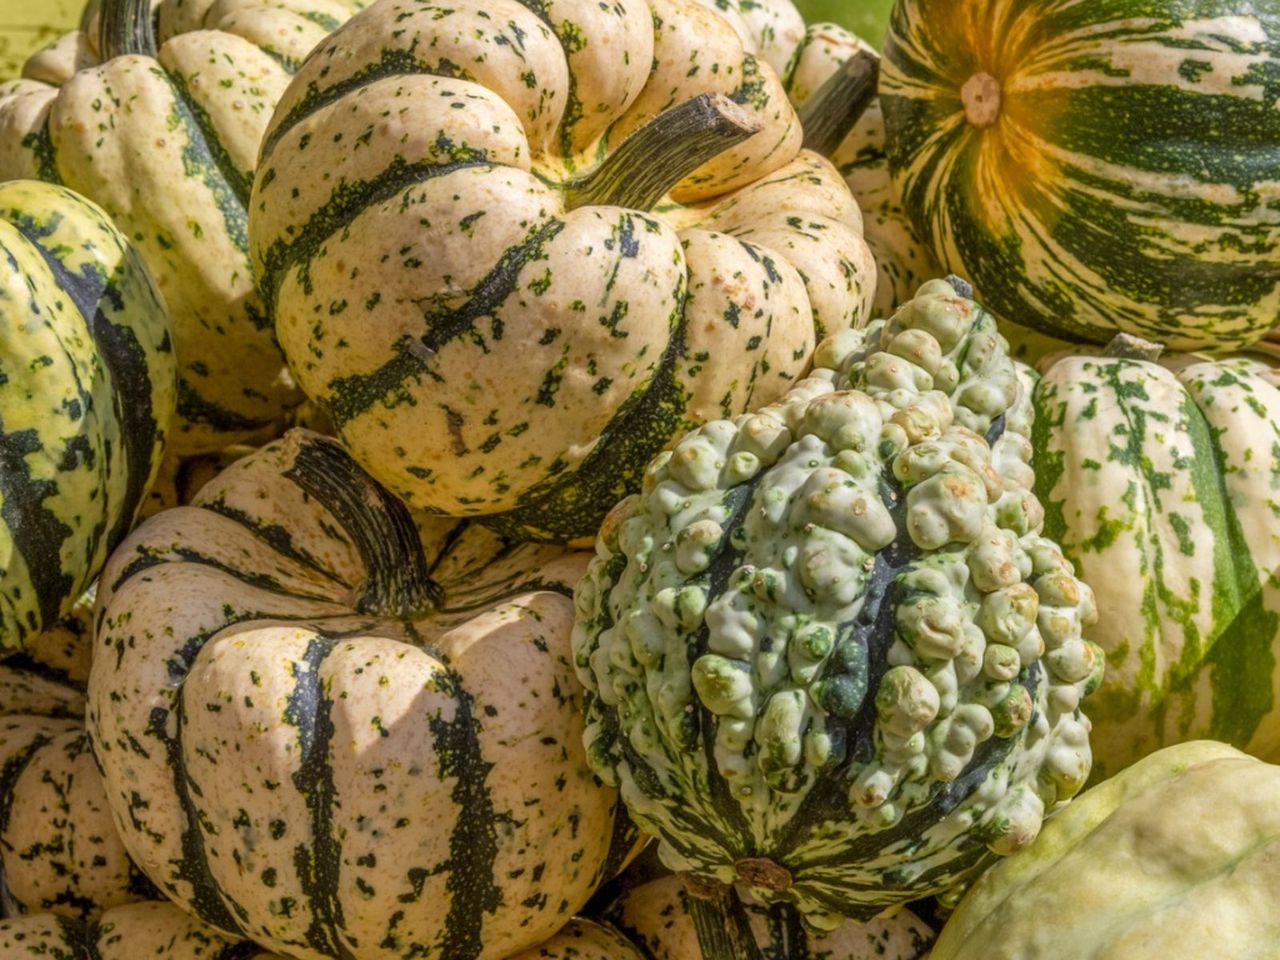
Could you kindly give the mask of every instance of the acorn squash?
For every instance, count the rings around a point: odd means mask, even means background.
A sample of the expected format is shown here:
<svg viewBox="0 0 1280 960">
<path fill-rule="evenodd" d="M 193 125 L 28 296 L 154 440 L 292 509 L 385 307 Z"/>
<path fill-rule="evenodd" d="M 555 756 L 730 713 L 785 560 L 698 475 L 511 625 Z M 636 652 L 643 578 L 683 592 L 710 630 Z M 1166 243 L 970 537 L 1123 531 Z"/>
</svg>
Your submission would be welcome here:
<svg viewBox="0 0 1280 960">
<path fill-rule="evenodd" d="M 1161 960 L 1165 958 L 1272 957 L 1280 940 L 1280 872 L 1275 868 L 1280 849 L 1280 770 L 1217 742 L 1190 742 L 1158 751 L 1085 793 L 1049 823 L 1028 850 L 994 867 L 976 883 L 945 926 L 931 956 L 933 960 Z"/>
<path fill-rule="evenodd" d="M 97 206 L 63 188 L 31 181 L 0 182 L 0 387 L 0 652 L 29 644 L 73 606 L 132 525 L 158 470 L 175 405 L 175 370 L 168 314 L 138 253 Z"/>
<path fill-rule="evenodd" d="M 262 134 L 297 56 L 323 37 L 342 3 L 322 0 L 289 3 L 297 12 L 286 14 L 264 1 L 222 0 L 216 4 L 177 4 L 186 13 L 172 29 L 188 29 L 206 22 L 240 30 L 245 36 L 215 28 L 175 34 L 157 48 L 151 31 L 150 0 L 104 0 L 100 39 L 73 33 L 28 62 L 24 78 L 0 85 L 0 179 L 30 177 L 63 184 L 101 205 L 140 250 L 170 309 L 178 368 L 178 412 L 171 441 L 181 455 L 216 451 L 229 444 L 274 433 L 287 409 L 302 399 L 285 370 L 267 309 L 257 293 L 248 251 L 245 207 Z M 316 22 L 303 14 L 311 8 L 329 11 Z M 277 39 L 280 47 L 256 45 L 266 34 Z"/>
<path fill-rule="evenodd" d="M 379 0 L 330 37 L 301 68 L 279 105 L 265 139 L 250 209 L 250 238 L 284 351 L 299 385 L 329 413 L 341 438 L 369 471 L 415 509 L 476 517 L 500 530 L 555 542 L 593 535 L 608 508 L 636 485 L 645 462 L 689 426 L 776 399 L 806 371 L 818 337 L 866 322 L 874 298 L 875 274 L 856 203 L 831 163 L 801 148 L 801 127 L 773 68 L 754 54 L 723 16 L 691 0 L 544 0 L 463 0 L 450 4 Z"/>
<path fill-rule="evenodd" d="M 1037 489 L 1046 514 L 1045 533 L 1060 543 L 1082 578 L 1093 586 L 1100 617 L 1084 633 L 1107 653 L 1107 675 L 1090 704 L 1096 773 L 1105 777 L 1165 745 L 1204 737 L 1226 741 L 1265 758 L 1280 758 L 1280 542 L 1276 485 L 1280 472 L 1280 381 L 1271 356 L 1242 354 L 1222 358 L 1172 354 L 1162 357 L 1157 346 L 1122 336 L 1106 351 L 1075 348 L 1045 358 L 1033 393 L 1037 412 L 1033 446 Z"/>
<path fill-rule="evenodd" d="M 1280 302 L 1280 220 L 1275 215 L 1274 172 L 1280 162 L 1280 124 L 1274 77 L 1280 69 L 1280 9 L 1232 0 L 1061 3 L 1050 0 L 994 5 L 983 0 L 899 0 L 887 38 L 881 91 L 890 163 L 912 220 L 944 267 L 967 276 L 994 313 L 1065 339 L 1106 342 L 1122 331 L 1179 349 L 1224 349 L 1256 342 L 1275 324 Z"/>
<path fill-rule="evenodd" d="M 1044 817 L 1081 788 L 1089 772 L 1088 722 L 1079 704 L 1100 678 L 1102 655 L 1080 632 L 1096 615 L 1091 593 L 1041 528 L 1042 511 L 1031 489 L 1031 406 L 991 315 L 939 280 L 887 320 L 833 337 L 817 350 L 817 372 L 776 405 L 698 428 L 650 464 L 641 493 L 621 503 L 604 526 L 590 571 L 576 589 L 575 663 L 588 693 L 588 758 L 604 780 L 617 786 L 640 829 L 656 836 L 664 863 L 708 881 L 742 885 L 765 904 L 789 903 L 821 930 L 962 885 L 994 856 L 1023 848 L 1036 834 Z"/>
<path fill-rule="evenodd" d="M 583 722 L 569 644 L 573 614 L 570 593 L 586 558 L 554 547 L 511 544 L 467 522 L 426 519 L 419 531 L 405 508 L 358 467 L 334 440 L 296 431 L 235 463 L 203 487 L 193 503 L 147 520 L 113 556 L 99 585 L 97 647 L 89 685 L 89 726 L 119 830 L 135 862 L 167 896 L 221 930 L 300 958 L 344 957 L 348 960 L 502 958 L 544 941 L 563 926 L 634 846 L 634 836 L 614 818 L 618 797 L 592 777 L 582 753 Z"/>
</svg>

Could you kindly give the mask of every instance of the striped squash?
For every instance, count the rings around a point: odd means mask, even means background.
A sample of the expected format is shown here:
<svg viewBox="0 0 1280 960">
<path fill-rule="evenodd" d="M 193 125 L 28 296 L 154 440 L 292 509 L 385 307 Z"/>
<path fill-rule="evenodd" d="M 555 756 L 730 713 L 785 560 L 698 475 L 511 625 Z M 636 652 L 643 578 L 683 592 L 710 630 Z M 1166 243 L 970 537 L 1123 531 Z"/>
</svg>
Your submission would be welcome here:
<svg viewBox="0 0 1280 960">
<path fill-rule="evenodd" d="M 144 898 L 152 889 L 127 856 L 108 809 L 103 784 L 93 758 L 84 726 L 84 689 L 90 663 L 92 596 L 69 617 L 44 633 L 27 653 L 0 660 L 0 916 L 52 913 L 75 918 L 94 917 L 104 910 Z"/>
<path fill-rule="evenodd" d="M 100 204 L 140 249 L 170 309 L 178 364 L 178 410 L 172 444 L 181 455 L 216 451 L 231 443 L 273 432 L 287 409 L 301 399 L 284 369 L 267 308 L 258 296 L 247 249 L 246 204 L 262 133 L 298 55 L 328 33 L 323 25 L 303 15 L 310 7 L 327 11 L 345 4 L 331 0 L 292 4 L 299 12 L 279 18 L 272 36 L 291 38 L 285 46 L 263 48 L 235 33 L 209 29 L 177 34 L 157 49 L 150 30 L 149 0 L 105 0 L 98 43 L 81 34 L 68 37 L 28 65 L 27 77 L 0 85 L 0 179 L 31 177 L 63 184 Z M 250 38 L 248 0 L 223 0 L 224 17 L 209 9 L 209 22 L 238 24 Z"/>
<path fill-rule="evenodd" d="M 1274 174 L 1280 163 L 1280 123 L 1275 76 L 1280 69 L 1280 7 L 1222 0 L 1125 0 L 1042 0 L 998 4 L 981 0 L 898 0 L 886 44 L 882 93 L 890 163 L 913 221 L 943 265 L 972 279 L 985 303 L 1004 318 L 1071 339 L 1107 343 L 1118 330 L 1181 349 L 1230 348 L 1259 340 L 1280 314 L 1280 219 L 1275 215 Z"/>
<path fill-rule="evenodd" d="M 588 758 L 604 780 L 617 786 L 640 829 L 656 837 L 664 864 L 707 881 L 741 885 L 765 904 L 792 904 L 819 930 L 878 915 L 887 907 L 961 887 L 993 857 L 1025 847 L 1047 815 L 1081 788 L 1089 772 L 1088 723 L 1079 702 L 1098 682 L 1102 655 L 1079 631 L 1095 617 L 1091 593 L 1042 530 L 1029 466 L 1032 408 L 990 314 L 938 280 L 886 321 L 832 338 L 818 348 L 815 373 L 775 406 L 697 429 L 651 463 L 641 493 L 622 502 L 604 525 L 588 575 L 576 587 L 575 663 L 587 691 Z"/>
<path fill-rule="evenodd" d="M 119 907 L 93 922 L 77 921 L 51 913 L 0 921 L 0 959 L 5 960 L 199 960 L 283 960 L 287 958 L 255 948 L 252 944 L 227 938 L 168 902 L 150 901 Z"/>
<path fill-rule="evenodd" d="M 173 417 L 176 390 L 169 318 L 137 251 L 115 228 L 100 208 L 62 188 L 31 181 L 0 183 L 0 443 L 0 650 L 24 647 L 72 607 L 130 528 L 155 476 Z"/>
<path fill-rule="evenodd" d="M 773 68 L 750 52 L 727 19 L 693 0 L 461 0 L 448 4 L 379 0 L 337 32 L 305 63 L 282 100 L 266 137 L 250 210 L 250 239 L 290 367 L 302 388 L 325 408 L 358 461 L 412 507 L 452 515 L 476 515 L 500 530 L 555 542 L 593 535 L 608 507 L 637 484 L 645 462 L 687 427 L 775 399 L 804 373 L 818 336 L 865 322 L 874 296 L 875 276 L 856 204 L 831 163 L 800 148 L 801 129 Z"/>
<path fill-rule="evenodd" d="M 906 909 L 889 918 L 874 919 L 864 923 L 848 922 L 827 933 L 805 927 L 794 912 L 749 901 L 744 905 L 762 960 L 920 960 L 925 957 L 934 938 L 933 930 Z M 611 923 L 642 949 L 644 960 L 690 960 L 701 955 L 693 914 L 692 898 L 696 896 L 687 879 L 674 875 L 650 881 L 625 893 L 605 914 Z"/>
<path fill-rule="evenodd" d="M 405 508 L 361 471 L 334 440 L 296 431 L 229 467 L 202 489 L 193 504 L 149 519 L 114 555 L 99 586 L 97 649 L 89 686 L 89 727 L 121 834 L 133 858 L 165 894 L 218 928 L 299 958 L 466 960 L 502 958 L 546 940 L 568 921 L 635 844 L 616 818 L 617 795 L 594 780 L 583 757 L 580 696 L 570 659 L 571 589 L 587 558 L 558 548 L 512 545 L 477 526 L 428 519 L 418 532 Z"/>
<path fill-rule="evenodd" d="M 1155 363 L 1118 343 L 1107 357 L 1078 350 L 1045 361 L 1048 369 L 1036 387 L 1035 467 L 1038 491 L 1046 512 L 1045 533 L 1058 541 L 1097 597 L 1100 618 L 1085 634 L 1106 651 L 1108 667 L 1102 687 L 1090 702 L 1096 771 L 1106 777 L 1165 744 L 1206 737 L 1227 741 L 1264 757 L 1280 758 L 1280 504 L 1280 378 L 1268 360 L 1242 356 L 1214 359 L 1176 355 Z"/>
</svg>

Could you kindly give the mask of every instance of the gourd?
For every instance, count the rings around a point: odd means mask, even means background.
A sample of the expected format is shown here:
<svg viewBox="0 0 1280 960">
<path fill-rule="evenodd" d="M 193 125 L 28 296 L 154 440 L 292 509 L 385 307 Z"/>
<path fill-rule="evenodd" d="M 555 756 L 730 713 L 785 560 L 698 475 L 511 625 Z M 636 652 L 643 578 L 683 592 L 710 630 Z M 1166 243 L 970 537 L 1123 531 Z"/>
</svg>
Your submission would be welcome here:
<svg viewBox="0 0 1280 960">
<path fill-rule="evenodd" d="M 1042 379 L 1027 371 L 1037 409 L 1033 462 L 1048 535 L 1059 542 L 1081 576 L 1094 587 L 1100 618 L 1084 632 L 1107 653 L 1107 676 L 1090 703 L 1096 772 L 1106 777 L 1166 744 L 1205 737 L 1229 742 L 1265 758 L 1280 757 L 1280 672 L 1275 661 L 1280 629 L 1280 538 L 1275 525 L 1275 479 L 1280 470 L 1276 423 L 1280 421 L 1280 383 L 1272 358 L 1260 354 L 1210 357 L 1161 353 L 1160 347 L 1123 336 L 1104 352 L 1075 348 L 1044 358 Z"/>
<path fill-rule="evenodd" d="M 1149 960 L 1167 957 L 1263 957 L 1272 955 L 1280 938 L 1280 916 L 1274 908 L 1280 885 L 1275 865 L 1280 836 L 1280 770 L 1217 742 L 1189 742 L 1158 751 L 1085 793 L 1049 823 L 1027 851 L 994 867 L 976 883 L 942 931 L 931 960 Z"/>
<path fill-rule="evenodd" d="M 0 182 L 0 341 L 0 651 L 26 646 L 70 609 L 129 530 L 155 476 L 166 443 L 175 403 L 175 371 L 168 315 L 137 251 L 97 206 L 63 188 L 30 181 Z"/>
<path fill-rule="evenodd" d="M 592 536 L 611 504 L 633 488 L 646 461 L 687 427 L 776 399 L 805 372 L 818 337 L 865 322 L 873 303 L 875 276 L 856 204 L 831 163 L 801 148 L 801 127 L 773 69 L 749 51 L 726 19 L 692 0 L 558 0 L 526 6 L 509 0 L 432 5 L 383 0 L 357 15 L 316 50 L 281 99 L 264 142 L 250 209 L 250 243 L 296 381 L 327 413 L 357 460 L 412 508 L 481 518 L 497 530 L 552 542 Z"/>
<path fill-rule="evenodd" d="M 236 462 L 203 487 L 193 503 L 149 519 L 114 555 L 101 580 L 87 722 L 121 836 L 134 860 L 164 894 L 219 929 L 298 958 L 503 958 L 544 941 L 565 924 L 635 845 L 631 831 L 616 828 L 617 795 L 594 779 L 583 757 L 580 694 L 570 660 L 571 590 L 586 557 L 554 547 L 513 544 L 468 523 L 426 518 L 418 530 L 406 509 L 357 466 L 335 440 L 295 430 L 284 438 Z"/>
<path fill-rule="evenodd" d="M 178 412 L 172 436 L 174 451 L 183 455 L 217 451 L 230 444 L 271 435 L 288 408 L 301 399 L 287 375 L 273 335 L 271 317 L 257 292 L 247 248 L 246 205 L 261 137 L 275 102 L 289 81 L 289 63 L 328 31 L 301 15 L 302 9 L 343 6 L 319 0 L 296 4 L 281 51 L 221 30 L 199 30 L 172 36 L 158 48 L 152 35 L 149 0 L 105 0 L 100 20 L 102 38 L 91 44 L 83 34 L 73 35 L 28 64 L 27 77 L 0 85 L 0 179 L 27 177 L 61 183 L 101 205 L 139 249 L 170 308 L 178 367 Z M 249 20 L 246 0 L 223 0 L 228 24 Z"/>
<path fill-rule="evenodd" d="M 848 922 L 827 933 L 811 930 L 796 921 L 795 914 L 749 901 L 745 907 L 762 960 L 919 960 L 927 955 L 934 937 L 933 930 L 907 910 L 898 911 L 893 917 L 872 919 L 864 923 Z M 611 923 L 642 949 L 647 960 L 684 960 L 701 956 L 695 923 L 697 895 L 686 878 L 674 875 L 649 882 L 626 892 L 606 913 Z"/>
<path fill-rule="evenodd" d="M 141 956 L 163 960 L 286 960 L 278 955 L 254 949 L 252 944 L 229 939 L 167 902 L 149 901 L 118 907 L 93 922 L 79 921 L 52 914 L 43 914 L 0 921 L 0 956 L 7 960 L 138 960 Z"/>
<path fill-rule="evenodd" d="M 1089 770 L 1088 723 L 1079 702 L 1098 682 L 1103 656 L 1080 633 L 1096 616 L 1091 592 L 1041 530 L 1042 510 L 1031 488 L 1031 405 L 990 314 L 963 295 L 964 285 L 935 281 L 889 320 L 833 337 L 818 349 L 815 374 L 773 407 L 695 430 L 648 466 L 642 492 L 622 502 L 604 525 L 589 572 L 576 588 L 575 663 L 587 693 L 588 757 L 601 778 L 618 787 L 639 828 L 657 837 L 663 862 L 706 881 L 740 885 L 765 904 L 793 904 L 811 925 L 830 931 L 847 919 L 869 919 L 888 907 L 960 887 L 993 857 L 1025 847 L 1045 817 L 1082 787 Z"/>
<path fill-rule="evenodd" d="M 84 686 L 87 679 L 92 636 L 90 594 L 69 617 L 45 631 L 28 652 L 0 660 L 0 914 L 38 914 L 46 911 L 72 918 L 93 917 L 107 909 L 137 900 L 150 893 L 149 885 L 128 859 L 105 802 L 105 794 L 84 727 Z"/>
<path fill-rule="evenodd" d="M 1214 0 L 1190 5 L 1164 0 L 1133 4 L 1035 2 L 997 6 L 978 0 L 899 0 L 887 35 L 881 92 L 890 164 L 913 222 L 941 263 L 970 278 L 986 305 L 1003 318 L 1069 339 L 1105 343 L 1122 331 L 1181 350 L 1234 348 L 1257 341 L 1275 324 L 1280 265 L 1274 254 L 1280 227 L 1271 211 L 1270 188 L 1280 151 L 1280 117 L 1274 109 L 1269 77 L 1280 67 L 1280 15 L 1270 6 Z"/>
</svg>

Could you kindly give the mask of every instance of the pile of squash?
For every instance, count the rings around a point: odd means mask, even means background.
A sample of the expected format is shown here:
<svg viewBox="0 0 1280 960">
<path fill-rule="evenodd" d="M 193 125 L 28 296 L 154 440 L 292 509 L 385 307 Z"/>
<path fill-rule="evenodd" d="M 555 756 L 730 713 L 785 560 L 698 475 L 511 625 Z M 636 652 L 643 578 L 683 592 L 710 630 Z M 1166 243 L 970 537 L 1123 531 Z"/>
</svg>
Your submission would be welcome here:
<svg viewBox="0 0 1280 960">
<path fill-rule="evenodd" d="M 835 23 L 807 23 L 789 0 L 91 0 L 77 29 L 36 53 L 0 97 L 0 960 L 699 960 L 1261 956 L 1280 943 L 1280 766 L 1280 501 L 1279 220 L 1272 172 L 1280 162 L 1280 14 L 1240 0 L 997 4 L 988 0 L 897 0 L 882 53 Z"/>
</svg>

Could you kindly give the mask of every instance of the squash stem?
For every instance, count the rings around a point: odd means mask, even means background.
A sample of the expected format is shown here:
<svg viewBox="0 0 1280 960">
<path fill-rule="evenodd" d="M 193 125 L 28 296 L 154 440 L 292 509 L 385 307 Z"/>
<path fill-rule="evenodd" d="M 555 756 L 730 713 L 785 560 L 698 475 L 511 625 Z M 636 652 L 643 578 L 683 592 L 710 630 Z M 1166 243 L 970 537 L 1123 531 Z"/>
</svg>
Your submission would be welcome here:
<svg viewBox="0 0 1280 960">
<path fill-rule="evenodd" d="M 804 132 L 804 147 L 830 158 L 852 132 L 876 96 L 879 76 L 879 59 L 872 52 L 861 50 L 853 56 L 808 99 L 798 111 Z"/>
<path fill-rule="evenodd" d="M 750 922 L 740 897 L 734 887 L 721 883 L 707 882 L 697 878 L 690 878 L 692 891 L 689 901 L 689 907 L 697 934 L 703 960 L 765 960 L 751 930 Z"/>
<path fill-rule="evenodd" d="M 101 58 L 104 62 L 121 56 L 138 55 L 153 58 L 157 56 L 157 47 L 153 25 L 151 0 L 104 0 L 100 8 L 98 45 Z"/>
<path fill-rule="evenodd" d="M 761 124 L 752 114 L 725 96 L 718 94 L 704 94 L 662 113 L 633 133 L 592 172 L 565 185 L 566 203 L 569 209 L 592 205 L 607 205 L 639 210 L 652 210 L 678 184 L 704 164 L 759 132 Z"/>
<path fill-rule="evenodd" d="M 366 473 L 337 441 L 297 429 L 288 438 L 295 450 L 293 466 L 284 474 L 336 518 L 356 548 L 369 574 L 359 593 L 355 607 L 361 614 L 411 621 L 437 608 L 443 601 L 443 590 L 430 579 L 428 564 L 417 529 L 406 506 Z"/>
</svg>

